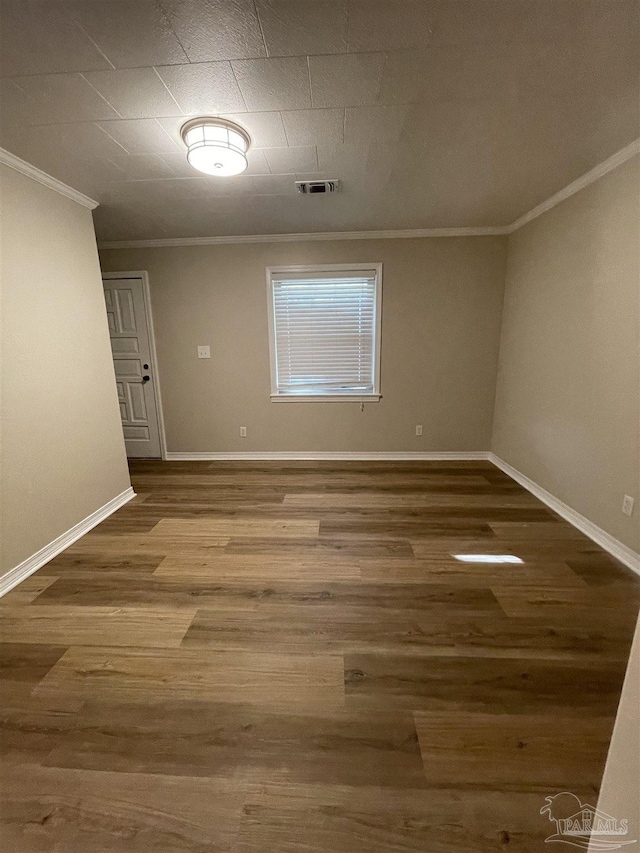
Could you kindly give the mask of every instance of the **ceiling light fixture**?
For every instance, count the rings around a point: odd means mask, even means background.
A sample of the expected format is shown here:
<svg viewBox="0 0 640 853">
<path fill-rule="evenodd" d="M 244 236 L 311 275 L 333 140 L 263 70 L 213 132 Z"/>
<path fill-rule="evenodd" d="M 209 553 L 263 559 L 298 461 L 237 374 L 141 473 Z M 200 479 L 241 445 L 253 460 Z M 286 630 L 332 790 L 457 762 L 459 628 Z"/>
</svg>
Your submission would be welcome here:
<svg viewBox="0 0 640 853">
<path fill-rule="evenodd" d="M 224 119 L 212 117 L 203 117 L 189 120 L 181 127 L 181 136 L 188 149 L 187 156 L 189 164 L 199 171 L 216 176 L 228 176 L 240 174 L 248 167 L 246 155 L 251 143 L 248 133 L 240 126 Z"/>
</svg>

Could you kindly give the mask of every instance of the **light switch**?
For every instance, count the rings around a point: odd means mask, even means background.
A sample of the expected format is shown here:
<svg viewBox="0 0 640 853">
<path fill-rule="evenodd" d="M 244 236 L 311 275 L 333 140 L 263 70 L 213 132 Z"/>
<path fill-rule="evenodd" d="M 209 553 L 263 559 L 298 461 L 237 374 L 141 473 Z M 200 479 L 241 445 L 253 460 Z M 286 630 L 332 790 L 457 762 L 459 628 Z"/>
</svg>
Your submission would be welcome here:
<svg viewBox="0 0 640 853">
<path fill-rule="evenodd" d="M 206 359 L 210 358 L 210 346 L 198 346 L 197 349 L 199 359 Z"/>
</svg>

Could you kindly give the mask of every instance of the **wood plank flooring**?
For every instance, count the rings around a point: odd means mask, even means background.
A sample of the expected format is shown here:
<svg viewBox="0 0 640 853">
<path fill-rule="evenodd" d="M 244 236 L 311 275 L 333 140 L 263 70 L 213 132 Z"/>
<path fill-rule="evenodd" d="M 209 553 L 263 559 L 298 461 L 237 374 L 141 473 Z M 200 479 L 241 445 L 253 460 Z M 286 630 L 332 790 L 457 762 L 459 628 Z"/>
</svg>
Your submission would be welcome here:
<svg viewBox="0 0 640 853">
<path fill-rule="evenodd" d="M 568 790 L 592 802 L 597 795 L 640 602 L 640 584 L 636 577 L 489 463 L 169 463 L 138 461 L 130 465 L 136 498 L 0 600 L 0 845 L 11 853 L 477 853 L 542 851 L 551 824 L 539 812 L 546 796 Z M 459 562 L 453 554 L 515 555 L 525 562 L 515 564 Z"/>
</svg>

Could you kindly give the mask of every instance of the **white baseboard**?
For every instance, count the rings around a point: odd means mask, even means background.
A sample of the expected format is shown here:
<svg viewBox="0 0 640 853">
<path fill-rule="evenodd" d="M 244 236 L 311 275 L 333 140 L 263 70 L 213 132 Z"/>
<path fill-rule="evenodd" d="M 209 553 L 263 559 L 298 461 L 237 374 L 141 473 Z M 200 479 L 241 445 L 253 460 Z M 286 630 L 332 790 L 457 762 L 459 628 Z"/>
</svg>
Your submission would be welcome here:
<svg viewBox="0 0 640 853">
<path fill-rule="evenodd" d="M 488 457 L 491 462 L 535 496 L 541 501 L 609 553 L 633 571 L 640 575 L 640 554 L 625 545 L 553 495 L 493 453 L 489 453 Z"/>
<path fill-rule="evenodd" d="M 452 451 L 418 452 L 408 451 L 386 452 L 365 452 L 311 451 L 289 452 L 167 452 L 166 461 L 286 461 L 290 460 L 311 461 L 429 461 L 470 461 L 487 460 L 489 456 L 488 451 Z"/>
<path fill-rule="evenodd" d="M 1 597 L 44 565 L 136 496 L 132 486 L 118 495 L 34 554 L 12 569 L 0 578 L 0 597 Z"/>
</svg>

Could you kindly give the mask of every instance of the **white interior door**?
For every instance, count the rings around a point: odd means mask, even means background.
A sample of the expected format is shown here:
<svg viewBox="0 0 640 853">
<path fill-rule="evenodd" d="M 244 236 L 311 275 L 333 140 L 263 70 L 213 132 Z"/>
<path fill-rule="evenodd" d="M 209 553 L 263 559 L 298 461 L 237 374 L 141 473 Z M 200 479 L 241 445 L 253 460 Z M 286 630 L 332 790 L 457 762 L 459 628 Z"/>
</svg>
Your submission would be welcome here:
<svg viewBox="0 0 640 853">
<path fill-rule="evenodd" d="M 120 409 L 126 448 L 128 457 L 161 457 L 155 370 L 150 342 L 150 326 L 146 305 L 142 278 L 130 278 L 114 279 L 104 278 L 103 283 Z"/>
</svg>

